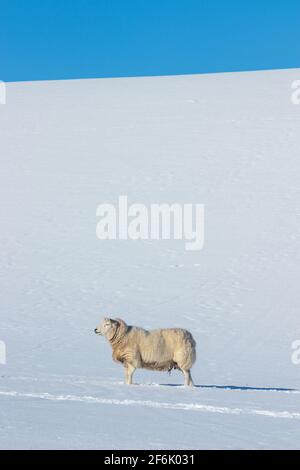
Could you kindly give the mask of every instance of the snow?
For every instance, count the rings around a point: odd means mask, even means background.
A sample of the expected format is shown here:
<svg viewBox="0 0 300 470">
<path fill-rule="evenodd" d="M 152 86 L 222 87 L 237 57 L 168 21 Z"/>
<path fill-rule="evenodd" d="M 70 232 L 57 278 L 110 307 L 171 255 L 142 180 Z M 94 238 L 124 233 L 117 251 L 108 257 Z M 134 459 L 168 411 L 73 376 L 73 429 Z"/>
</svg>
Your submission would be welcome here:
<svg viewBox="0 0 300 470">
<path fill-rule="evenodd" d="M 10 83 L 6 86 L 6 104 L 0 106 L 0 175 L 1 257 L 0 340 L 6 344 L 6 365 L 0 363 L 0 448 L 15 449 L 131 449 L 284 449 L 299 448 L 300 402 L 300 366 L 292 363 L 293 343 L 300 339 L 299 293 L 300 107 L 291 102 L 292 83 L 299 78 L 300 69 L 279 71 L 189 76 Z M 133 387 L 123 385 L 123 368 L 112 361 L 109 344 L 92 332 L 103 316 L 122 317 L 129 323 L 151 329 L 174 326 L 189 328 L 197 342 L 198 359 L 192 371 L 195 389 L 182 388 L 183 378 L 177 370 L 171 374 L 140 370 L 135 373 Z M 205 204 L 205 241 L 202 251 L 186 251 L 183 240 L 100 240 L 96 238 L 97 208 L 100 203 L 117 204 L 120 195 L 127 195 L 129 203 Z"/>
</svg>

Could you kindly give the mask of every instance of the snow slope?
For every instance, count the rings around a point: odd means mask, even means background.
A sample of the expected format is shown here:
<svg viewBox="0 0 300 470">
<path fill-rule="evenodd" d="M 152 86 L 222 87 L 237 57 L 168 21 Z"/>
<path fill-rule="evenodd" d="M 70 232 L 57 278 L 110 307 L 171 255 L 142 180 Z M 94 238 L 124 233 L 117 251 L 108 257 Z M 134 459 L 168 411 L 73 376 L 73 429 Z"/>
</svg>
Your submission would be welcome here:
<svg viewBox="0 0 300 470">
<path fill-rule="evenodd" d="M 8 364 L 0 366 L 0 448 L 49 448 L 78 449 L 97 448 L 198 449 L 300 448 L 300 366 L 292 363 L 292 342 L 300 338 L 299 247 L 300 107 L 291 103 L 291 83 L 300 77 L 299 70 L 190 76 L 21 83 L 7 84 L 7 105 L 0 105 L 0 213 L 1 217 L 0 302 L 0 340 L 6 342 Z M 103 316 L 122 316 L 128 323 L 150 328 L 180 326 L 189 328 L 198 342 L 198 359 L 193 371 L 196 388 L 188 390 L 181 386 L 182 378 L 178 371 L 171 374 L 136 371 L 135 381 L 139 386 L 125 387 L 122 367 L 112 362 L 109 346 L 92 332 Z M 205 203 L 205 245 L 202 251 L 186 252 L 183 241 L 101 241 L 96 238 L 96 207 L 103 202 L 117 203 L 118 195 L 127 195 L 130 203 Z"/>
</svg>

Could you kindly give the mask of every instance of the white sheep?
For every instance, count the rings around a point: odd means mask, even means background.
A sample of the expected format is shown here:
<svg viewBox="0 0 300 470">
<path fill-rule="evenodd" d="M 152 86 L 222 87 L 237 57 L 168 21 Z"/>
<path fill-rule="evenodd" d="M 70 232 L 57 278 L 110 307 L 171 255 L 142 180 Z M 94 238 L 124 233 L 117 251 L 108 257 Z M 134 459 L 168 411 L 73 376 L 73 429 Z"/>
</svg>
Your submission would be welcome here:
<svg viewBox="0 0 300 470">
<path fill-rule="evenodd" d="M 183 372 L 186 386 L 194 386 L 190 370 L 196 359 L 196 343 L 190 332 L 184 329 L 179 328 L 161 329 L 150 331 L 137 327 L 127 325 L 122 319 L 116 319 L 104 318 L 101 324 L 94 330 L 96 334 L 105 336 L 111 345 L 113 353 L 112 356 L 114 360 L 123 364 L 125 368 L 125 380 L 126 384 L 132 384 L 132 377 L 135 369 L 142 368 L 159 371 L 170 371 L 173 369 L 179 369 Z"/>
</svg>

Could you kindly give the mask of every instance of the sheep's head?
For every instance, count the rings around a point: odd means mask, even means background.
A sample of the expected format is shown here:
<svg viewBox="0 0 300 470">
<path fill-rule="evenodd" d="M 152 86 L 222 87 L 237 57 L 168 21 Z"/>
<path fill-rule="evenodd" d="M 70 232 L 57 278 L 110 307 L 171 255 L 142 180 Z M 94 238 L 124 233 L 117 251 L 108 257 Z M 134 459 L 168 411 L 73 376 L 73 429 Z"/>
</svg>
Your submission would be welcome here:
<svg viewBox="0 0 300 470">
<path fill-rule="evenodd" d="M 115 335 L 116 331 L 120 324 L 118 320 L 114 320 L 109 318 L 104 318 L 100 325 L 96 327 L 94 331 L 97 335 L 101 335 L 106 337 L 109 339 L 113 337 Z"/>
</svg>

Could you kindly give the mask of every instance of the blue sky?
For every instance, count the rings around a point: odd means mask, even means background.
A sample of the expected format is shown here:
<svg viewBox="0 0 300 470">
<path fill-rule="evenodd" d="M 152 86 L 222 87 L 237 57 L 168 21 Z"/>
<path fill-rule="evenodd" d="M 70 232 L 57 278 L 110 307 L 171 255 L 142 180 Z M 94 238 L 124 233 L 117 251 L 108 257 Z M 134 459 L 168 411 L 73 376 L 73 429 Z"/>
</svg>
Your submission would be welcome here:
<svg viewBox="0 0 300 470">
<path fill-rule="evenodd" d="M 0 0 L 0 80 L 9 81 L 103 77 L 183 74 L 300 67 L 300 0 L 294 0 L 180 0 Z"/>
</svg>

